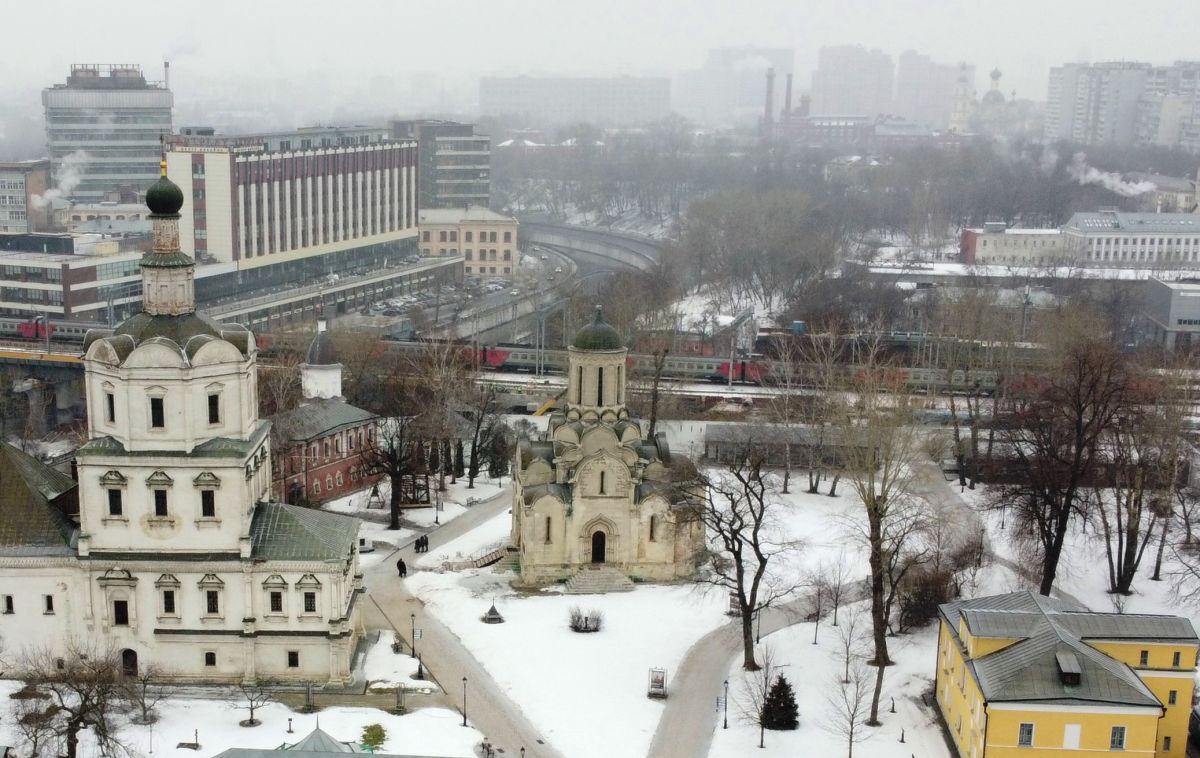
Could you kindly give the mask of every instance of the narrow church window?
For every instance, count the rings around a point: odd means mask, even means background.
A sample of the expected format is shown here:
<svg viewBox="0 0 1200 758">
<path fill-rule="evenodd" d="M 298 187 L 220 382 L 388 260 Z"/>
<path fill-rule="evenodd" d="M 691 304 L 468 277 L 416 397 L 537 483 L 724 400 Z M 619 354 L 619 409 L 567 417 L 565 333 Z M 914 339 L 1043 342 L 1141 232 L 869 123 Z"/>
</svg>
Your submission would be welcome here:
<svg viewBox="0 0 1200 758">
<path fill-rule="evenodd" d="M 602 470 L 599 474 L 599 494 L 603 495 L 606 494 L 605 489 L 605 484 L 606 472 Z"/>
<path fill-rule="evenodd" d="M 176 612 L 175 599 L 174 590 L 163 590 L 162 596 L 163 610 L 164 615 L 174 615 Z"/>
<path fill-rule="evenodd" d="M 10 615 L 14 614 L 14 600 L 12 595 L 3 595 L 3 613 L 6 615 Z"/>
<path fill-rule="evenodd" d="M 201 514 L 202 518 L 215 518 L 215 492 L 211 490 L 201 490 L 201 506 L 202 510 Z"/>
<path fill-rule="evenodd" d="M 656 516 L 652 514 L 649 519 L 649 541 L 655 541 L 656 535 Z"/>
<path fill-rule="evenodd" d="M 283 613 L 283 606 L 282 593 L 278 591 L 274 591 L 270 593 L 270 611 L 273 613 Z"/>
<path fill-rule="evenodd" d="M 207 614 L 214 615 L 219 613 L 219 592 L 216 590 L 208 590 L 206 593 L 206 610 Z"/>
<path fill-rule="evenodd" d="M 154 508 L 156 517 L 167 517 L 168 513 L 167 492 L 161 488 L 154 491 Z"/>
<path fill-rule="evenodd" d="M 53 595 L 48 594 L 44 596 L 44 614 L 54 614 L 54 599 Z"/>
<path fill-rule="evenodd" d="M 552 519 L 549 515 L 545 519 L 545 543 L 549 545 L 552 541 L 551 535 L 552 523 Z"/>
<path fill-rule="evenodd" d="M 601 366 L 598 370 L 596 400 L 596 406 L 604 405 L 603 396 L 604 398 L 604 370 Z"/>
<path fill-rule="evenodd" d="M 109 423 L 115 423 L 115 399 L 114 394 L 110 392 L 105 392 L 106 410 L 106 421 Z"/>
<path fill-rule="evenodd" d="M 151 428 L 165 428 L 164 402 L 162 398 L 150 398 L 151 408 Z"/>
<path fill-rule="evenodd" d="M 316 592 L 305 592 L 303 596 L 304 608 L 304 613 L 317 613 L 316 596 Z"/>
<path fill-rule="evenodd" d="M 107 489 L 109 516 L 119 517 L 123 515 L 122 491 L 118 489 Z"/>
<path fill-rule="evenodd" d="M 581 365 L 578 369 L 577 393 L 576 398 L 576 402 L 582 403 L 583 377 L 583 368 Z"/>
<path fill-rule="evenodd" d="M 113 609 L 114 625 L 119 626 L 128 626 L 129 622 L 128 609 L 128 601 L 122 600 L 115 600 L 113 603 Z"/>
<path fill-rule="evenodd" d="M 204 665 L 207 667 L 212 667 L 216 666 L 216 656 L 215 652 L 204 652 Z"/>
<path fill-rule="evenodd" d="M 220 398 L 219 394 L 208 394 L 208 410 L 209 424 L 216 424 L 220 423 Z"/>
<path fill-rule="evenodd" d="M 297 668 L 300 666 L 299 659 L 299 651 L 287 651 L 287 664 L 289 668 Z"/>
</svg>

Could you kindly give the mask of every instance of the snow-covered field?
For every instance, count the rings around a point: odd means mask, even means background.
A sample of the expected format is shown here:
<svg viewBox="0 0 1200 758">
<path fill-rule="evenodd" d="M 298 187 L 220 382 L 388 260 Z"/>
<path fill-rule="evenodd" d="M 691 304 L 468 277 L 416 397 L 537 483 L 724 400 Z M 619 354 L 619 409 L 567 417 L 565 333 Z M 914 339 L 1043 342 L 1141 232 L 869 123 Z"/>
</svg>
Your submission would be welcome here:
<svg viewBox="0 0 1200 758">
<path fill-rule="evenodd" d="M 483 738 L 475 728 L 463 728 L 458 712 L 439 708 L 422 709 L 400 716 L 371 708 L 349 707 L 327 708 L 316 714 L 301 714 L 275 702 L 257 709 L 255 716 L 263 725 L 251 728 L 240 727 L 237 723 L 247 717 L 247 711 L 237 701 L 203 697 L 201 689 L 196 696 L 173 698 L 159 705 L 159 721 L 148 727 L 127 722 L 121 729 L 121 739 L 134 756 L 162 756 L 166 758 L 209 758 L 233 747 L 271 749 L 300 740 L 320 722 L 321 729 L 340 741 L 358 741 L 366 725 L 379 724 L 386 730 L 385 752 L 463 758 L 475 755 L 474 748 Z M 20 682 L 0 679 L 0 744 L 19 745 L 19 736 L 12 727 L 9 695 L 21 686 Z M 80 756 L 95 756 L 100 754 L 86 732 L 81 739 Z M 200 751 L 177 747 L 178 743 L 191 742 L 198 735 Z M 292 721 L 293 734 L 287 732 L 289 717 Z"/>
<path fill-rule="evenodd" d="M 662 711 L 663 703 L 646 698 L 648 672 L 651 667 L 667 668 L 669 679 L 693 642 L 724 623 L 725 594 L 686 586 L 639 586 L 634 592 L 584 596 L 549 592 L 534 596 L 518 595 L 510 588 L 511 574 L 498 574 L 487 570 L 447 573 L 424 572 L 408 577 L 408 586 L 440 621 L 447 625 L 562 754 L 574 758 L 603 758 L 645 755 Z M 604 612 L 604 630 L 593 634 L 576 634 L 567 627 L 568 612 L 572 606 Z M 493 601 L 506 620 L 505 624 L 485 625 L 479 619 Z"/>
<path fill-rule="evenodd" d="M 364 665 L 369 689 L 382 689 L 393 688 L 400 684 L 407 691 L 415 691 L 429 693 L 439 689 L 435 683 L 428 679 L 415 679 L 419 661 L 405 653 L 394 653 L 391 646 L 395 635 L 389 630 L 385 630 L 380 633 L 378 640 L 368 649 Z"/>
<path fill-rule="evenodd" d="M 732 660 L 729 671 L 729 728 L 723 730 L 719 714 L 709 758 L 739 758 L 750 755 L 777 758 L 800 756 L 836 756 L 846 754 L 846 739 L 831 727 L 840 722 L 830 697 L 840 689 L 844 670 L 844 657 L 839 630 L 824 623 L 818 631 L 818 645 L 813 645 L 813 624 L 804 622 L 764 637 L 762 644 L 772 650 L 774 669 L 792 683 L 799 711 L 799 728 L 794 731 L 766 731 L 763 740 L 765 748 L 759 751 L 760 730 L 742 716 L 748 682 L 739 657 Z M 881 704 L 882 727 L 863 727 L 859 733 L 867 737 L 853 748 L 857 758 L 888 758 L 915 755 L 925 758 L 951 758 L 931 711 L 921 703 L 921 694 L 931 689 L 931 662 L 936 658 L 936 627 L 931 625 L 916 632 L 889 639 L 889 651 L 897 664 L 887 669 Z M 857 628 L 869 636 L 869 609 L 863 606 Z M 866 669 L 873 686 L 875 669 Z M 890 713 L 891 699 L 895 698 L 896 714 Z M 905 745 L 898 743 L 903 729 Z M 851 609 L 843 608 L 840 621 Z"/>
</svg>

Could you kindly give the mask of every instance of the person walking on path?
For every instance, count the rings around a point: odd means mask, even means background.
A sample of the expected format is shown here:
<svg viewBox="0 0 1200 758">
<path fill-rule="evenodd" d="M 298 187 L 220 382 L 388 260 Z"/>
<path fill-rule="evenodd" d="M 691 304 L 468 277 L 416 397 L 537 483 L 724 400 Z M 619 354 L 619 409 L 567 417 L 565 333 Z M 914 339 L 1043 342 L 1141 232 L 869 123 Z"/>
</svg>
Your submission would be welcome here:
<svg viewBox="0 0 1200 758">
<path fill-rule="evenodd" d="M 407 574 L 407 569 L 405 561 L 401 557 L 397 563 L 398 573 L 400 578 L 405 578 Z"/>
</svg>

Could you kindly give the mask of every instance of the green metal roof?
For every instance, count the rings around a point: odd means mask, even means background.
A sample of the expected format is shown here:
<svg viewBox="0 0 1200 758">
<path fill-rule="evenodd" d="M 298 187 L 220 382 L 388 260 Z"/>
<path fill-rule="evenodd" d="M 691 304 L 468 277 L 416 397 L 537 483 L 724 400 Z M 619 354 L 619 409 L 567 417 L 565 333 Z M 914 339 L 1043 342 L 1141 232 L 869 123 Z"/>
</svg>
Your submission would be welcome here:
<svg viewBox="0 0 1200 758">
<path fill-rule="evenodd" d="M 72 555 L 71 537 L 75 527 L 63 509 L 75 511 L 74 492 L 77 485 L 70 477 L 53 469 L 7 443 L 0 443 L 0 555 Z"/>
<path fill-rule="evenodd" d="M 340 398 L 310 400 L 294 409 L 277 414 L 272 417 L 272 424 L 289 439 L 295 441 L 304 441 L 323 436 L 337 429 L 359 425 L 376 418 L 375 414 L 347 403 Z"/>
<path fill-rule="evenodd" d="M 594 319 L 591 323 L 586 325 L 576 333 L 573 343 L 574 348 L 583 350 L 606 351 L 623 349 L 624 345 L 620 335 L 614 327 L 603 319 L 601 306 L 597 306 Z"/>
<path fill-rule="evenodd" d="M 236 438 L 215 437 L 193 448 L 191 452 L 156 449 L 152 450 L 127 451 L 121 442 L 110 436 L 93 438 L 76 450 L 76 457 L 101 456 L 168 457 L 213 458 L 242 458 L 256 450 L 268 433 L 271 425 L 268 421 L 260 420 L 257 428 L 248 440 L 244 441 Z"/>
<path fill-rule="evenodd" d="M 264 503 L 255 508 L 250 531 L 253 559 L 270 560 L 310 560 L 315 561 L 344 560 L 349 558 L 357 542 L 360 521 L 355 518 L 297 506 L 275 503 Z"/>
</svg>

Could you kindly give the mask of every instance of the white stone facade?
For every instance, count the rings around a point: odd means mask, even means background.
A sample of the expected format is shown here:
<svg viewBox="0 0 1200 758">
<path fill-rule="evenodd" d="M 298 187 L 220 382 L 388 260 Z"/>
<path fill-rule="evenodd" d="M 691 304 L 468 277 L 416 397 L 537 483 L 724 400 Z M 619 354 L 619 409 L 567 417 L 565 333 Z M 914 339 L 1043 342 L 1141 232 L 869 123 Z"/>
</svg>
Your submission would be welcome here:
<svg viewBox="0 0 1200 758">
<path fill-rule="evenodd" d="M 519 554 L 521 582 L 532 586 L 565 580 L 589 563 L 610 565 L 635 580 L 668 581 L 684 579 L 693 575 L 695 559 L 703 543 L 703 528 L 678 502 L 671 485 L 670 454 L 664 435 L 644 439 L 640 423 L 629 418 L 625 405 L 625 373 L 627 352 L 623 349 L 571 348 L 567 409 L 553 414 L 544 439 L 520 443 L 515 460 L 512 542 Z"/>
<path fill-rule="evenodd" d="M 131 669 L 154 662 L 180 680 L 224 682 L 286 680 L 338 685 L 349 684 L 351 656 L 362 631 L 357 602 L 362 591 L 357 552 L 357 520 L 269 502 L 271 467 L 269 424 L 258 418 L 254 336 L 240 327 L 217 324 L 193 313 L 187 289 L 181 301 L 172 293 L 167 311 L 139 313 L 112 332 L 89 333 L 84 356 L 90 440 L 77 451 L 78 517 L 71 515 L 63 543 L 0 541 L 0 612 L 0 635 L 10 653 L 32 645 L 62 650 L 71 638 L 116 646 Z M 170 253 L 150 252 L 142 265 L 147 282 L 162 273 L 191 282 L 191 266 L 162 265 L 158 257 Z"/>
</svg>

